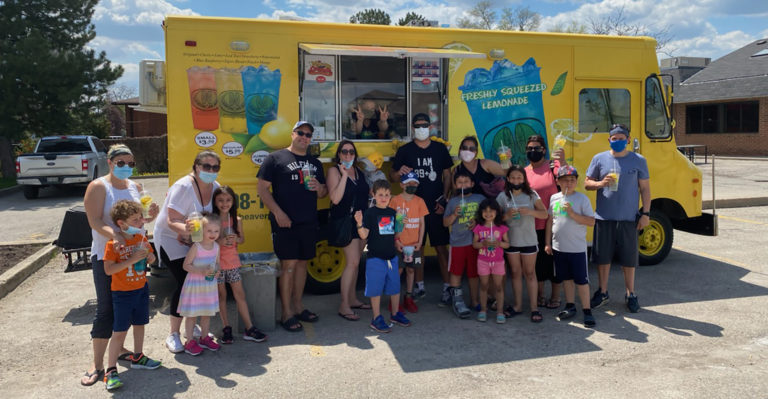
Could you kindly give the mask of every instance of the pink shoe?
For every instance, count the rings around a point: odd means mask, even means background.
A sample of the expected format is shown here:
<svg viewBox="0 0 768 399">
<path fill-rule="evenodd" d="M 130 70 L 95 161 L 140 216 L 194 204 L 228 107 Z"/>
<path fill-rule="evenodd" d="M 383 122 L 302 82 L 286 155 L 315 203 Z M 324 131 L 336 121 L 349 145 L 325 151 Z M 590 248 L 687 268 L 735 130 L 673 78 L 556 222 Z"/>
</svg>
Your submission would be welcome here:
<svg viewBox="0 0 768 399">
<path fill-rule="evenodd" d="M 184 351 L 189 354 L 193 356 L 197 356 L 201 354 L 203 350 L 198 344 L 196 340 L 192 339 L 187 341 L 187 342 L 184 346 Z"/>
<path fill-rule="evenodd" d="M 199 344 L 200 347 L 211 350 L 212 351 L 216 351 L 220 349 L 220 345 L 215 342 L 210 336 L 206 336 L 206 337 L 200 339 Z"/>
</svg>

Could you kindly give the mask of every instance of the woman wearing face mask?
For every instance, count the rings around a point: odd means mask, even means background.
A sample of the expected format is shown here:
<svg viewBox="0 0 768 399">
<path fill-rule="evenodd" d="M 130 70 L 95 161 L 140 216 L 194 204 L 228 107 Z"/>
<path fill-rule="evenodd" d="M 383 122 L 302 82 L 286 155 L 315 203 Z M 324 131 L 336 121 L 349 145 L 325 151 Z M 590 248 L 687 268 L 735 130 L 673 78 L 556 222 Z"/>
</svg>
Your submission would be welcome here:
<svg viewBox="0 0 768 399">
<path fill-rule="evenodd" d="M 199 153 L 195 158 L 191 173 L 177 180 L 168 190 L 166 198 L 161 208 L 154 230 L 155 245 L 161 261 L 169 269 L 177 283 L 177 287 L 171 299 L 170 316 L 170 334 L 166 340 L 166 347 L 175 354 L 184 350 L 179 333 L 183 319 L 177 311 L 181 290 L 187 273 L 183 268 L 184 260 L 191 244 L 190 235 L 192 223 L 187 221 L 187 217 L 193 212 L 212 212 L 214 190 L 220 186 L 216 180 L 220 167 L 220 157 L 214 152 L 206 150 Z"/>
<path fill-rule="evenodd" d="M 333 160 L 337 165 L 328 169 L 327 176 L 327 184 L 331 203 L 329 217 L 331 221 L 346 218 L 351 218 L 356 211 L 367 209 L 369 187 L 361 170 L 356 165 L 358 160 L 356 148 L 353 142 L 349 140 L 341 140 Z M 357 280 L 359 263 L 364 247 L 364 241 L 358 236 L 357 231 L 353 227 L 351 241 L 343 248 L 346 260 L 346 265 L 341 277 L 341 301 L 338 312 L 339 316 L 350 321 L 357 321 L 361 317 L 352 309 L 371 309 L 370 305 L 364 303 L 358 299 L 355 288 Z"/>
<path fill-rule="evenodd" d="M 103 262 L 106 243 L 112 238 L 122 245 L 126 242 L 110 217 L 110 210 L 117 201 L 126 199 L 139 202 L 141 189 L 140 185 L 128 179 L 132 174 L 135 163 L 131 150 L 126 145 L 118 144 L 110 147 L 108 154 L 109 173 L 91 182 L 87 187 L 84 199 L 86 214 L 92 233 L 91 262 L 97 301 L 97 309 L 91 333 L 93 349 L 93 366 L 81 379 L 81 385 L 92 385 L 103 378 L 104 369 L 103 358 L 112 334 L 113 316 L 111 285 L 111 277 L 106 275 Z M 149 223 L 157 216 L 159 209 L 156 203 L 152 203 L 149 209 L 150 219 L 145 219 L 145 223 Z M 124 360 L 132 353 L 124 347 L 119 359 Z"/>
<path fill-rule="evenodd" d="M 459 157 L 461 161 L 454 169 L 452 173 L 462 172 L 470 176 L 474 184 L 472 192 L 489 197 L 489 193 L 486 193 L 482 186 L 491 184 L 496 177 L 504 177 L 505 172 L 499 163 L 489 159 L 478 159 L 478 140 L 473 136 L 466 136 L 462 141 L 459 148 Z M 493 194 L 491 197 L 496 198 Z"/>
<path fill-rule="evenodd" d="M 558 149 L 553 155 L 554 159 L 551 163 L 547 154 L 547 150 L 544 138 L 538 134 L 529 137 L 526 146 L 526 156 L 530 163 L 525 169 L 526 175 L 532 189 L 538 193 L 545 207 L 549 208 L 550 197 L 559 191 L 556 182 L 557 172 L 561 166 L 566 166 L 564 149 Z M 554 309 L 559 308 L 561 304 L 560 297 L 560 291 L 561 282 L 554 274 L 553 258 L 544 251 L 539 251 L 536 261 L 536 274 L 538 285 L 538 306 Z M 535 226 L 539 250 L 545 247 L 545 235 L 546 219 L 535 219 Z M 550 281 L 552 287 L 551 296 L 547 301 L 544 291 L 544 286 L 546 281 Z"/>
</svg>

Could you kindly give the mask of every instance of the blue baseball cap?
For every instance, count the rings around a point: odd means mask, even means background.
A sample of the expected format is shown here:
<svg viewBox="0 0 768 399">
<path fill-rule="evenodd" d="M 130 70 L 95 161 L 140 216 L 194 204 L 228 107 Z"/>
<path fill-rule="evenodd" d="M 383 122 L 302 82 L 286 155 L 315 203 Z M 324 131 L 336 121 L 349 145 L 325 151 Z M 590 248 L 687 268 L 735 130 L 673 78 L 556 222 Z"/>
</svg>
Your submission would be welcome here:
<svg viewBox="0 0 768 399">
<path fill-rule="evenodd" d="M 628 137 L 629 137 L 630 134 L 628 129 L 625 125 L 621 124 L 614 124 L 609 132 L 609 137 L 612 136 L 616 134 L 623 134 Z"/>
<path fill-rule="evenodd" d="M 558 170 L 558 178 L 568 176 L 573 176 L 578 177 L 578 173 L 576 168 L 572 166 L 568 165 L 564 166 L 561 166 Z"/>
<path fill-rule="evenodd" d="M 410 182 L 414 182 L 419 183 L 418 177 L 415 172 L 411 171 L 406 174 L 402 175 L 400 179 L 401 183 L 406 184 Z"/>
</svg>

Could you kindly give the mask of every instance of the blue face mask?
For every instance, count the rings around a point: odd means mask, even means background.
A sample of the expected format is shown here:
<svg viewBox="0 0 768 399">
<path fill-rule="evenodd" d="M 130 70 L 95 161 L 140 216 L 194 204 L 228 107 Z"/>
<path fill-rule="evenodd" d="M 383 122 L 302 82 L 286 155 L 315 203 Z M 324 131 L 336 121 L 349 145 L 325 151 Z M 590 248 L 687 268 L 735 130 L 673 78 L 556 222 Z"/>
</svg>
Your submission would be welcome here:
<svg viewBox="0 0 768 399">
<path fill-rule="evenodd" d="M 127 179 L 132 176 L 133 168 L 127 165 L 123 166 L 124 167 L 115 166 L 112 173 L 115 177 L 121 180 L 123 180 Z"/>
<path fill-rule="evenodd" d="M 615 152 L 622 152 L 626 148 L 628 141 L 626 140 L 617 140 L 615 141 L 611 141 L 610 144 L 611 149 Z"/>
<path fill-rule="evenodd" d="M 200 179 L 206 184 L 210 184 L 217 180 L 217 175 L 219 174 L 210 172 L 200 171 L 199 174 Z"/>
<path fill-rule="evenodd" d="M 350 160 L 352 161 L 341 161 L 342 165 L 346 168 L 350 168 L 353 165 L 354 161 L 355 160 Z"/>
<path fill-rule="evenodd" d="M 124 230 L 123 231 L 122 229 L 123 233 L 130 235 L 134 235 L 143 233 L 143 229 L 132 226 L 128 226 L 128 228 Z"/>
</svg>

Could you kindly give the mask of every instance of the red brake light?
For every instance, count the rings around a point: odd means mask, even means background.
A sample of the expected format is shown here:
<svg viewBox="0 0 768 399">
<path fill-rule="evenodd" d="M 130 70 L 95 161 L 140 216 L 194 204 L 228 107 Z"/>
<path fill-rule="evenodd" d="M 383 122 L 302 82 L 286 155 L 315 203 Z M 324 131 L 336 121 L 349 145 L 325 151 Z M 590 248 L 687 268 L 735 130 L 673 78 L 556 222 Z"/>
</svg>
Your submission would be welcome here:
<svg viewBox="0 0 768 399">
<path fill-rule="evenodd" d="M 15 162 L 16 175 L 17 174 L 21 173 L 20 172 L 20 163 L 17 159 Z"/>
<path fill-rule="evenodd" d="M 81 163 L 82 165 L 82 171 L 87 171 L 88 169 L 88 160 L 86 159 L 82 159 Z"/>
</svg>

